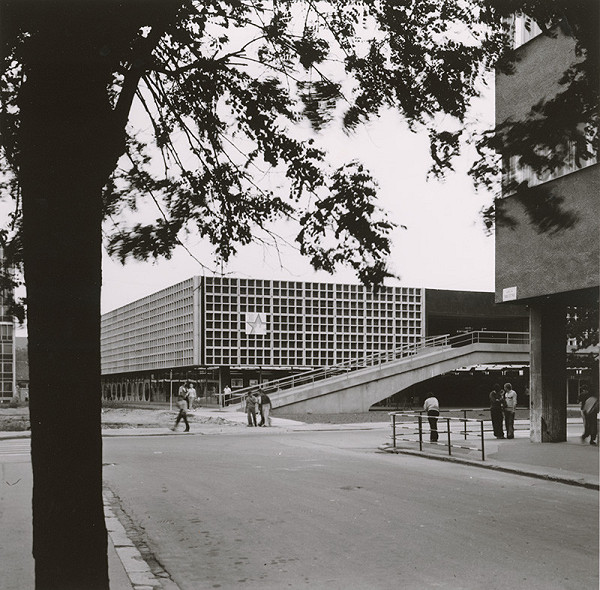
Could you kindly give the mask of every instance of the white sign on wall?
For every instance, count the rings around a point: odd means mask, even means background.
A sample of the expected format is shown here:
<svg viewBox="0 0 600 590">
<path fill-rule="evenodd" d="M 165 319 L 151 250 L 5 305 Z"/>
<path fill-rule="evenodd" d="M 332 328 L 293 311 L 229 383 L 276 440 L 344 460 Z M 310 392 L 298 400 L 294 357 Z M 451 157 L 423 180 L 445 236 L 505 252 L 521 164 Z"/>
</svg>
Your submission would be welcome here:
<svg viewBox="0 0 600 590">
<path fill-rule="evenodd" d="M 504 288 L 502 294 L 502 300 L 503 302 L 508 301 L 512 301 L 517 299 L 517 288 L 515 285 L 514 287 Z"/>
<path fill-rule="evenodd" d="M 263 335 L 267 334 L 267 318 L 266 314 L 262 313 L 248 312 L 245 319 L 246 334 Z"/>
</svg>

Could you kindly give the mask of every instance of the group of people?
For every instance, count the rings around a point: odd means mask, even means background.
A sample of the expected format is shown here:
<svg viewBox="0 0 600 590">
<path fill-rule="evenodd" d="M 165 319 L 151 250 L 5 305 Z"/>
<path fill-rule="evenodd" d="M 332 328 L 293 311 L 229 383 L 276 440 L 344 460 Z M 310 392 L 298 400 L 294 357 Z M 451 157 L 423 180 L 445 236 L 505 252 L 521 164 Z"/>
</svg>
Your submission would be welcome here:
<svg viewBox="0 0 600 590">
<path fill-rule="evenodd" d="M 512 388 L 511 383 L 505 383 L 503 388 L 498 384 L 494 384 L 493 388 L 489 395 L 492 426 L 495 437 L 501 439 L 505 438 L 504 431 L 504 422 L 506 426 L 506 439 L 514 439 L 514 423 L 517 400 L 517 394 Z"/>
<path fill-rule="evenodd" d="M 247 394 L 245 400 L 248 419 L 248 426 L 260 427 L 272 425 L 270 414 L 271 406 L 271 401 L 268 395 L 263 392 L 256 394 L 251 392 Z M 197 395 L 195 389 L 190 381 L 186 381 L 179 389 L 176 404 L 179 410 L 174 426 L 170 429 L 175 431 L 181 421 L 185 424 L 185 432 L 190 432 L 190 426 L 187 416 L 187 412 L 193 409 Z M 257 423 L 257 410 L 260 417 L 260 423 Z"/>
<path fill-rule="evenodd" d="M 490 395 L 490 409 L 494 435 L 498 438 L 505 438 L 504 433 L 504 422 L 506 425 L 506 438 L 510 439 L 514 438 L 514 421 L 517 402 L 517 395 L 510 383 L 506 383 L 503 388 L 499 384 L 495 384 Z M 438 442 L 438 435 L 437 425 L 439 414 L 439 401 L 431 392 L 425 400 L 423 408 L 427 413 L 430 429 L 430 442 Z"/>
<path fill-rule="evenodd" d="M 517 401 L 517 395 L 510 383 L 506 383 L 502 389 L 499 384 L 494 385 L 493 389 L 490 394 L 490 409 L 494 435 L 498 438 L 504 438 L 503 420 L 506 426 L 506 438 L 510 439 L 514 438 L 514 420 Z M 584 432 L 581 437 L 584 442 L 589 436 L 591 445 L 597 445 L 596 441 L 598 433 L 597 417 L 598 413 L 598 398 L 588 391 L 587 386 L 583 386 L 582 390 L 579 396 L 580 405 L 584 426 Z"/>
<path fill-rule="evenodd" d="M 248 422 L 248 427 L 256 427 L 271 426 L 271 419 L 270 415 L 271 405 L 271 401 L 268 395 L 263 392 L 256 394 L 252 392 L 248 392 L 245 399 Z M 257 424 L 257 409 L 260 416 L 260 423 Z"/>
<path fill-rule="evenodd" d="M 186 413 L 190 410 L 193 410 L 195 401 L 197 397 L 196 391 L 193 385 L 190 381 L 186 381 L 179 389 L 176 403 L 179 410 L 175 423 L 171 430 L 175 431 L 182 419 L 185 425 L 185 432 L 189 432 L 190 428 Z"/>
</svg>

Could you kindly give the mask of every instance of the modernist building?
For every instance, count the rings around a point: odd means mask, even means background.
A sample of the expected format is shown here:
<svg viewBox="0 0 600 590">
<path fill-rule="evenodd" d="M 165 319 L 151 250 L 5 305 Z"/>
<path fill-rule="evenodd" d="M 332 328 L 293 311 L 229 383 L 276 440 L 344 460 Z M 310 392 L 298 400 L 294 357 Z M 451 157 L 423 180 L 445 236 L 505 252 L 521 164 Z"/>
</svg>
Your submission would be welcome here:
<svg viewBox="0 0 600 590">
<path fill-rule="evenodd" d="M 329 366 L 363 356 L 417 344 L 427 335 L 448 334 L 481 329 L 494 330 L 528 331 L 525 309 L 495 306 L 493 293 L 447 291 L 408 287 L 385 287 L 374 293 L 362 285 L 215 277 L 194 277 L 103 315 L 102 320 L 102 364 L 103 394 L 104 398 L 165 401 L 182 380 L 193 379 L 200 396 L 212 397 L 228 384 L 235 389 L 319 367 Z"/>
<path fill-rule="evenodd" d="M 513 161 L 504 160 L 505 187 L 509 186 L 507 180 L 528 181 L 529 189 L 523 194 L 515 194 L 506 189 L 496 208 L 496 302 L 501 303 L 516 303 L 529 306 L 530 314 L 531 353 L 531 439 L 536 442 L 566 440 L 566 322 L 567 308 L 572 306 L 598 308 L 600 277 L 600 169 L 596 158 L 586 162 L 575 162 L 574 158 L 566 157 L 563 168 L 541 178 Z M 516 72 L 510 75 L 498 74 L 496 78 L 496 122 L 527 120 L 532 106 L 561 92 L 560 78 L 568 67 L 580 58 L 567 28 L 558 27 L 550 37 L 521 21 L 516 22 L 516 33 L 522 43 L 517 49 Z M 555 205 L 573 222 L 544 232 L 529 214 L 533 209 L 549 205 Z M 596 363 L 591 382 L 597 393 L 598 367 Z"/>
<path fill-rule="evenodd" d="M 0 289 L 0 403 L 7 403 L 12 400 L 16 390 L 15 373 L 15 325 L 14 318 L 11 314 L 8 304 L 8 293 Z M 0 270 L 2 270 L 4 257 L 0 247 Z"/>
</svg>

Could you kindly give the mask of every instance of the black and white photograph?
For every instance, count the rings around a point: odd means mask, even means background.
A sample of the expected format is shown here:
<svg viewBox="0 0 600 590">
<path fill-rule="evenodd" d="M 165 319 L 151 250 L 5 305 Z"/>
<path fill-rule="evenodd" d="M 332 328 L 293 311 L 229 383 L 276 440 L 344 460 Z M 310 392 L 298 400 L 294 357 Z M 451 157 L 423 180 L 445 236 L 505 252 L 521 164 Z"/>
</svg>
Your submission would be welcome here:
<svg viewBox="0 0 600 590">
<path fill-rule="evenodd" d="M 0 590 L 507 590 L 593 590 L 600 584 L 598 408 L 600 352 L 600 1 L 591 0 L 0 0 Z"/>
</svg>

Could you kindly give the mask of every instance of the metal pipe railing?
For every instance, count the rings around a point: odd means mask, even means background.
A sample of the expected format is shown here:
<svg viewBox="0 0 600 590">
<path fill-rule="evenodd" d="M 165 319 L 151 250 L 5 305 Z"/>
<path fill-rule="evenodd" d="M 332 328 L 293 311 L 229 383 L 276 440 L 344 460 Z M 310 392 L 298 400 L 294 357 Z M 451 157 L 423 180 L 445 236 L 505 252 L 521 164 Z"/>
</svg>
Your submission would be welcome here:
<svg viewBox="0 0 600 590">
<path fill-rule="evenodd" d="M 443 443 L 435 441 L 426 441 L 424 437 L 423 422 L 423 412 L 391 412 L 392 430 L 392 444 L 394 449 L 398 448 L 398 442 L 400 438 L 398 430 L 406 430 L 406 435 L 414 438 L 403 438 L 402 440 L 414 443 L 418 442 L 420 452 L 423 452 L 424 444 L 447 446 L 449 456 L 452 456 L 452 450 L 458 448 L 462 449 L 480 451 L 482 461 L 485 461 L 485 446 L 484 439 L 485 433 L 484 420 L 443 416 L 438 417 L 438 424 L 445 421 L 446 431 L 437 430 L 438 434 L 446 434 L 447 442 Z M 464 433 L 464 439 L 468 440 L 469 435 L 477 437 L 479 441 L 479 446 L 470 446 L 453 443 L 452 435 L 457 433 L 451 426 L 456 423 L 459 427 L 458 434 Z M 473 425 L 473 429 L 467 428 Z"/>
</svg>

